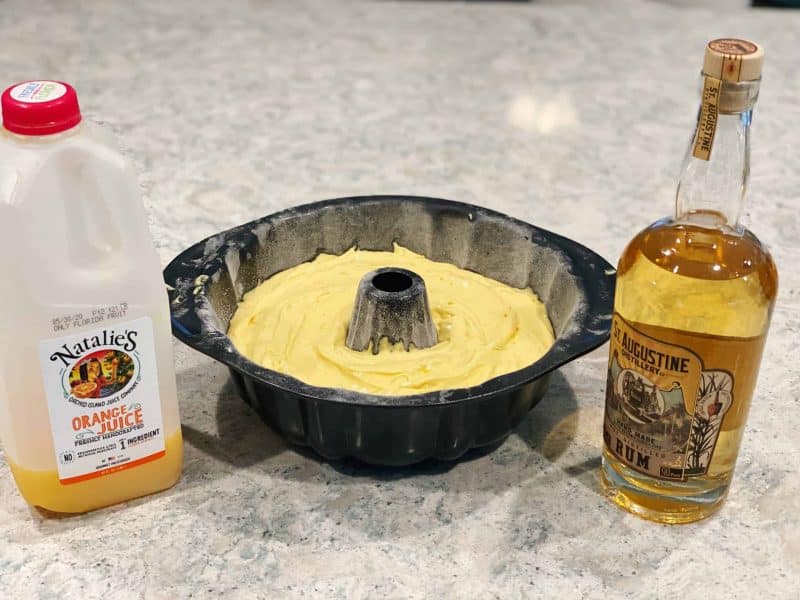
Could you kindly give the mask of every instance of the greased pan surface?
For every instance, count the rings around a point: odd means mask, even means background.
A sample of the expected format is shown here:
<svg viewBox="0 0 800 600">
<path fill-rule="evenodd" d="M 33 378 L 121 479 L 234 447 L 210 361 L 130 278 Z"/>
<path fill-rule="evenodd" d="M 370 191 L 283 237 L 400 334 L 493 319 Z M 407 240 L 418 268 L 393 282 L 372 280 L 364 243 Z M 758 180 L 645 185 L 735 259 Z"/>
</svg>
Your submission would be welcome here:
<svg viewBox="0 0 800 600">
<path fill-rule="evenodd" d="M 183 251 L 163 271 L 170 293 L 173 333 L 187 345 L 227 365 L 240 393 L 267 424 L 293 443 L 309 446 L 328 459 L 352 457 L 371 464 L 404 466 L 430 458 L 454 460 L 470 449 L 503 440 L 543 396 L 551 372 L 608 340 L 613 305 L 614 269 L 603 258 L 574 241 L 485 208 L 448 200 L 405 196 L 372 196 L 336 199 L 291 208 L 211 236 Z M 340 254 L 354 246 L 370 250 L 390 250 L 395 242 L 431 259 L 448 262 L 517 287 L 529 287 L 544 301 L 556 335 L 555 343 L 545 356 L 524 368 L 476 386 L 408 396 L 383 396 L 310 386 L 290 376 L 261 367 L 238 353 L 225 333 L 241 296 L 275 273 L 310 260 L 322 252 Z"/>
</svg>

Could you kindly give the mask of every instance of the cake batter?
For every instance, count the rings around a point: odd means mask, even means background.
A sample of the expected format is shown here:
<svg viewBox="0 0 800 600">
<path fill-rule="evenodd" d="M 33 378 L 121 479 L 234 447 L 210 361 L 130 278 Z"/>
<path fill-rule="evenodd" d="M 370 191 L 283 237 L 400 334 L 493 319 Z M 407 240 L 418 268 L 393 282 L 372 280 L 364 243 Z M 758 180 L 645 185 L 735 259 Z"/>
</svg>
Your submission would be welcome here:
<svg viewBox="0 0 800 600">
<path fill-rule="evenodd" d="M 544 305 L 530 289 L 518 289 L 447 263 L 433 261 L 400 246 L 395 246 L 393 253 L 351 249 L 340 256 L 322 254 L 314 260 L 276 274 L 245 295 L 231 321 L 228 334 L 240 353 L 264 367 L 290 375 L 311 385 L 384 395 L 409 395 L 445 389 L 469 387 L 529 365 L 545 354 L 554 342 L 554 335 Z M 416 272 L 426 283 L 432 317 L 438 332 L 438 344 L 430 348 L 405 351 L 401 343 L 391 345 L 384 337 L 378 355 L 368 350 L 359 352 L 346 347 L 345 341 L 359 281 L 367 272 L 382 267 L 401 267 Z"/>
</svg>

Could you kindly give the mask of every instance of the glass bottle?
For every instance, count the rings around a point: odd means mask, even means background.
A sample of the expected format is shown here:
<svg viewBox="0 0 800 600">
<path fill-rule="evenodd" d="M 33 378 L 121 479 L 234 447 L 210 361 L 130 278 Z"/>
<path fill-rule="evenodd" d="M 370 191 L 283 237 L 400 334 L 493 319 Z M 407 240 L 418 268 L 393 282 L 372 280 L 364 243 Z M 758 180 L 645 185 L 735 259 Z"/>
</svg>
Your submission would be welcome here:
<svg viewBox="0 0 800 600">
<path fill-rule="evenodd" d="M 704 60 L 702 102 L 695 131 L 685 158 L 677 192 L 675 217 L 659 220 L 635 236 L 619 259 L 607 381 L 602 478 L 607 495 L 617 504 L 642 517 L 665 523 L 691 522 L 709 516 L 722 505 L 730 485 L 777 292 L 777 269 L 766 247 L 740 223 L 749 173 L 749 146 L 752 111 L 758 95 L 763 52 L 759 45 L 742 40 L 722 39 L 709 42 Z"/>
</svg>

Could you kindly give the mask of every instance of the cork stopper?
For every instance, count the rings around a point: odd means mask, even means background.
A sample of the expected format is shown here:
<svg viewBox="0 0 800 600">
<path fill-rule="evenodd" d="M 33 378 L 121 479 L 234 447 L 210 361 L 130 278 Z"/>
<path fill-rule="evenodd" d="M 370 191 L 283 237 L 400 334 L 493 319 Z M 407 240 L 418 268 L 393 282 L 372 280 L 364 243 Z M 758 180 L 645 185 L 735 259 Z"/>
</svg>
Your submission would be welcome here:
<svg viewBox="0 0 800 600">
<path fill-rule="evenodd" d="M 760 79 L 764 56 L 764 52 L 762 47 L 754 42 L 731 38 L 723 38 L 710 41 L 706 47 L 703 68 L 703 74 L 727 82 L 736 83 L 756 80 Z"/>
</svg>

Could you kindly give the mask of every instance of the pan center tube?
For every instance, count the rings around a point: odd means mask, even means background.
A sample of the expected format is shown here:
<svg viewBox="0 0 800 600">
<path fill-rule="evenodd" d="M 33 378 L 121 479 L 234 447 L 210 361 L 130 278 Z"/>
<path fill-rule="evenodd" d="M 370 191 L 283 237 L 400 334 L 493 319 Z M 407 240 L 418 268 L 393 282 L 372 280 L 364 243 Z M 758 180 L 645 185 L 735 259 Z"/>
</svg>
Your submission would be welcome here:
<svg viewBox="0 0 800 600">
<path fill-rule="evenodd" d="M 353 350 L 361 351 L 367 350 L 372 344 L 372 353 L 377 354 L 380 349 L 380 342 L 385 336 L 391 344 L 402 343 L 407 352 L 412 345 L 419 349 L 431 347 L 438 343 L 437 331 L 430 314 L 430 308 L 424 280 L 416 273 L 406 269 L 394 267 L 383 267 L 367 273 L 360 280 L 346 338 L 346 346 Z"/>
</svg>

